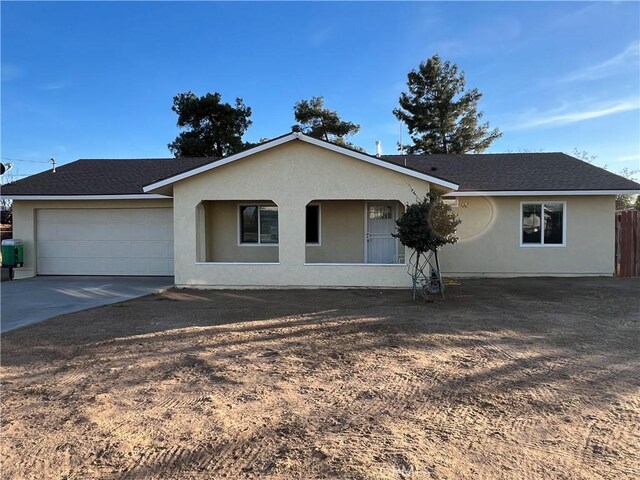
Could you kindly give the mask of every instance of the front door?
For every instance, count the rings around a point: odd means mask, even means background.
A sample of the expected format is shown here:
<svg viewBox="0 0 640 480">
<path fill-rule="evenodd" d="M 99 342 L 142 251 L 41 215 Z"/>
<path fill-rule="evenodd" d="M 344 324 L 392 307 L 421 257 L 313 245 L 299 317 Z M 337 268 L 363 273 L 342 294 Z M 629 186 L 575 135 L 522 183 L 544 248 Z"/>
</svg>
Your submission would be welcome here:
<svg viewBox="0 0 640 480">
<path fill-rule="evenodd" d="M 397 259 L 398 253 L 397 248 L 398 240 L 391 235 L 396 232 L 395 217 L 395 204 L 392 202 L 367 202 L 367 230 L 366 237 L 367 263 L 387 264 L 392 263 L 397 263 Z"/>
</svg>

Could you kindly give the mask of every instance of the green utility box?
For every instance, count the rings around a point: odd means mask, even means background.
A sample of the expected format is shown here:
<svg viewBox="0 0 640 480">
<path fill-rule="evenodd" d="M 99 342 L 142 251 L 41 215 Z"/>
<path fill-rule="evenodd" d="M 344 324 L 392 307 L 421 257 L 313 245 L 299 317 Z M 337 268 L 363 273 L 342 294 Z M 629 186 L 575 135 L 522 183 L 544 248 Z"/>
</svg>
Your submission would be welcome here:
<svg viewBox="0 0 640 480">
<path fill-rule="evenodd" d="M 1 245 L 2 261 L 2 265 L 6 267 L 11 267 L 15 268 L 22 267 L 24 262 L 24 241 L 17 239 L 7 239 L 2 241 Z"/>
</svg>

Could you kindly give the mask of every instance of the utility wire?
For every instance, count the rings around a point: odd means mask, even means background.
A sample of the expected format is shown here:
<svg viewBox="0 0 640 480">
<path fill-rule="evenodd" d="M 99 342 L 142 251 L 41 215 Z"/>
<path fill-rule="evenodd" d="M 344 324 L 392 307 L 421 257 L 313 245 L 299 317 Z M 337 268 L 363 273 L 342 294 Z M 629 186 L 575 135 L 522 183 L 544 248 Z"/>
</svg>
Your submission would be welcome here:
<svg viewBox="0 0 640 480">
<path fill-rule="evenodd" d="M 0 157 L 2 160 L 6 161 L 19 162 L 38 163 L 46 163 L 44 164 L 50 163 L 50 161 L 34 160 L 20 159 L 4 157 Z"/>
</svg>

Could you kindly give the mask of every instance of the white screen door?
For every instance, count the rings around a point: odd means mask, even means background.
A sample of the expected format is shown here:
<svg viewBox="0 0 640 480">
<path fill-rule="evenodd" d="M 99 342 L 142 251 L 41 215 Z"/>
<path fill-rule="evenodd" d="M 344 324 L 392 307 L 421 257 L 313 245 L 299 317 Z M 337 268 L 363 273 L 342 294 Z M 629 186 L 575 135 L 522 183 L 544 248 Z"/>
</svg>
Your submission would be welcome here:
<svg viewBox="0 0 640 480">
<path fill-rule="evenodd" d="M 367 202 L 367 232 L 366 236 L 367 248 L 367 263 L 376 263 L 380 264 L 397 263 L 397 239 L 391 235 L 396 232 L 395 217 L 395 208 L 394 203 L 388 202 L 383 203 L 379 202 Z"/>
</svg>

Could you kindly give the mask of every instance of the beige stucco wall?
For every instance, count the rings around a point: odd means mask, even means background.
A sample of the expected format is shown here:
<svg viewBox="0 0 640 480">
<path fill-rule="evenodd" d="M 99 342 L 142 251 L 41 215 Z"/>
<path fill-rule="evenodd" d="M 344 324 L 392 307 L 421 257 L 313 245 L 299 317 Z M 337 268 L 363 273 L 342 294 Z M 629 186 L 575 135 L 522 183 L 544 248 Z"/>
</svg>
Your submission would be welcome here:
<svg viewBox="0 0 640 480">
<path fill-rule="evenodd" d="M 360 263 L 364 261 L 364 201 L 315 201 L 312 203 L 320 205 L 321 237 L 321 245 L 307 245 L 306 250 L 306 263 Z M 278 245 L 240 245 L 238 241 L 238 207 L 245 202 L 229 201 L 204 201 L 205 215 L 206 262 L 268 262 L 277 263 L 279 259 Z"/>
<path fill-rule="evenodd" d="M 313 262 L 361 262 L 363 258 L 364 200 L 396 200 L 404 204 L 415 200 L 412 188 L 420 197 L 428 192 L 429 186 L 426 182 L 305 143 L 292 142 L 176 183 L 174 187 L 174 200 L 32 201 L 14 201 L 14 237 L 25 240 L 25 267 L 16 271 L 16 279 L 35 275 L 36 214 L 40 208 L 137 208 L 174 207 L 174 231 L 176 284 L 180 286 L 222 287 L 355 286 L 405 287 L 411 284 L 404 265 L 322 265 Z M 444 272 L 450 276 L 607 275 L 613 274 L 614 240 L 614 196 L 568 196 L 564 197 L 460 197 L 460 203 L 468 206 L 455 208 L 462 221 L 459 229 L 460 243 L 442 248 L 441 261 Z M 278 257 L 260 257 L 275 248 L 264 247 L 252 257 L 245 249 L 244 263 L 230 264 L 207 262 L 208 258 L 238 258 L 218 251 L 217 244 L 237 248 L 237 202 L 272 201 L 278 206 L 280 244 Z M 565 247 L 520 247 L 520 202 L 538 202 L 542 200 L 566 202 L 567 231 Z M 322 247 L 305 246 L 305 207 L 309 202 L 322 200 Z M 233 224 L 233 228 L 204 235 L 208 226 L 215 225 L 214 217 Z M 330 251 L 345 251 L 345 257 L 335 260 Z M 208 205 L 207 200 L 223 202 Z"/>
<path fill-rule="evenodd" d="M 238 245 L 238 214 L 239 202 L 233 201 L 204 201 L 205 215 L 206 261 L 211 262 L 278 262 L 278 245 Z"/>
<path fill-rule="evenodd" d="M 320 205 L 321 239 L 320 245 L 310 245 L 306 247 L 306 263 L 364 263 L 365 201 L 314 201 L 313 203 Z"/>
<path fill-rule="evenodd" d="M 306 263 L 365 263 L 365 201 L 359 200 L 348 201 L 334 200 L 323 201 L 315 199 L 312 203 L 320 206 L 320 245 L 306 245 Z M 264 262 L 277 263 L 279 259 L 278 245 L 264 245 L 238 244 L 238 207 L 246 202 L 228 201 L 204 201 L 206 256 L 206 262 Z M 397 207 L 398 212 L 403 211 L 403 206 L 399 203 Z M 256 203 L 265 204 L 265 200 Z"/>
<path fill-rule="evenodd" d="M 455 208 L 462 222 L 458 230 L 460 241 L 456 244 L 443 247 L 441 254 L 441 267 L 446 274 L 454 276 L 479 276 L 483 275 L 500 276 L 545 275 L 613 275 L 615 238 L 614 221 L 615 198 L 611 196 L 569 196 L 563 197 L 551 196 L 547 197 L 459 197 L 461 207 Z M 566 247 L 520 247 L 520 203 L 561 200 L 567 203 L 565 212 L 567 221 Z"/>
<path fill-rule="evenodd" d="M 96 200 L 88 201 L 84 200 L 62 201 L 37 201 L 13 200 L 13 238 L 24 240 L 25 257 L 24 267 L 15 269 L 14 273 L 16 279 L 32 277 L 36 274 L 36 267 L 35 263 L 36 255 L 36 218 L 38 209 L 77 208 L 166 208 L 172 206 L 172 199 L 157 199 L 153 200 Z"/>
<path fill-rule="evenodd" d="M 324 201 L 314 200 L 313 203 L 320 205 L 321 233 L 321 245 L 308 245 L 306 249 L 306 263 L 364 263 L 365 259 L 366 201 Z M 396 215 L 401 215 L 404 210 L 404 205 L 397 201 L 396 208 Z M 400 246 L 402 259 L 404 248 Z"/>
<path fill-rule="evenodd" d="M 177 285 L 214 286 L 406 286 L 410 284 L 405 265 L 306 265 L 305 222 L 305 206 L 313 200 L 397 200 L 404 204 L 415 199 L 412 189 L 419 195 L 425 195 L 430 187 L 427 182 L 308 144 L 294 141 L 181 181 L 174 184 L 175 258 Z M 278 205 L 279 227 L 279 261 L 278 265 L 253 263 L 233 265 L 198 261 L 198 205 L 205 200 L 225 200 L 248 201 L 270 200 Z"/>
</svg>

